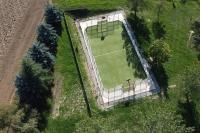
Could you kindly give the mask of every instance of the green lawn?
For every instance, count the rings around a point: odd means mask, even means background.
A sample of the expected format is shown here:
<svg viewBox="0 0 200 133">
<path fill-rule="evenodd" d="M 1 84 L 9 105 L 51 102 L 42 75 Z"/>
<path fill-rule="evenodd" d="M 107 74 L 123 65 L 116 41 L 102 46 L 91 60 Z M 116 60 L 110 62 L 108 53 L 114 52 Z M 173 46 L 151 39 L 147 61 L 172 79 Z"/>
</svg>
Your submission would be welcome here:
<svg viewBox="0 0 200 133">
<path fill-rule="evenodd" d="M 53 3 L 55 3 L 60 7 L 63 9 L 73 9 L 82 8 L 86 8 L 90 10 L 106 10 L 115 9 L 126 6 L 127 5 L 127 1 L 125 0 L 53 0 Z"/>
<path fill-rule="evenodd" d="M 80 89 L 80 84 L 78 76 L 77 77 L 78 74 L 70 45 L 69 37 L 65 29 L 64 24 L 63 25 L 63 29 L 61 37 L 59 39 L 58 44 L 58 50 L 56 58 L 55 71 L 55 73 L 58 75 L 54 78 L 61 76 L 63 80 L 62 83 L 62 96 L 61 103 L 56 103 L 61 105 L 60 106 L 59 111 L 60 115 L 57 119 L 49 118 L 48 123 L 48 127 L 46 131 L 47 133 L 51 132 L 52 133 L 56 133 L 60 132 L 65 133 L 68 131 L 70 132 L 74 130 L 73 127 L 73 123 L 79 121 L 84 114 L 87 118 L 87 114 L 81 88 Z"/>
<path fill-rule="evenodd" d="M 160 16 L 160 20 L 165 26 L 166 35 L 165 36 L 165 40 L 170 46 L 172 53 L 170 60 L 164 64 L 165 71 L 169 79 L 169 85 L 175 84 L 178 86 L 174 89 L 168 89 L 169 99 L 163 100 L 153 99 L 147 98 L 134 102 L 127 107 L 123 106 L 117 107 L 108 111 L 99 111 L 95 105 L 96 101 L 90 85 L 90 81 L 88 81 L 87 76 L 86 62 L 80 41 L 73 20 L 67 17 L 67 19 L 72 37 L 74 41 L 74 46 L 77 47 L 79 52 L 77 54 L 80 62 L 86 88 L 92 111 L 92 119 L 87 116 L 86 109 L 81 90 L 79 81 L 69 43 L 69 37 L 64 30 L 59 41 L 59 45 L 55 71 L 59 73 L 63 76 L 63 86 L 62 88 L 63 92 L 61 97 L 66 100 L 61 101 L 60 116 L 56 118 L 49 118 L 48 125 L 46 132 L 49 133 L 83 132 L 101 132 L 110 133 L 133 132 L 140 133 L 142 128 L 144 130 L 144 123 L 152 127 L 160 124 L 168 118 L 166 114 L 169 113 L 178 114 L 179 109 L 178 102 L 181 98 L 179 91 L 179 84 L 181 84 L 181 79 L 180 77 L 184 71 L 185 67 L 197 62 L 197 54 L 194 50 L 187 47 L 187 43 L 190 27 L 190 18 L 194 19 L 199 17 L 200 9 L 198 4 L 194 1 L 190 1 L 183 5 L 176 1 L 176 8 L 173 7 L 171 2 L 165 1 L 164 8 Z M 138 14 L 139 17 L 143 17 L 150 32 L 150 42 L 146 44 L 141 44 L 143 51 L 147 49 L 155 38 L 152 29 L 152 22 L 156 20 L 157 6 L 158 0 L 153 0 L 149 2 L 148 7 Z M 67 7 L 67 1 L 72 2 L 74 7 L 80 7 L 81 4 L 94 9 L 104 9 L 108 7 L 112 5 L 103 4 L 91 6 L 91 3 L 96 1 L 97 3 L 110 2 L 115 6 L 118 0 L 114 1 L 108 0 L 86 0 L 65 0 L 53 0 L 64 8 Z M 164 115 L 163 119 L 158 115 L 160 112 Z M 159 119 L 159 123 L 154 123 Z M 167 111 L 164 114 L 163 111 Z M 163 127 L 167 127 L 164 124 Z M 145 133 L 145 130 L 141 131 Z M 165 128 L 160 128 L 164 130 Z"/>
<path fill-rule="evenodd" d="M 190 29 L 191 21 L 200 16 L 200 6 L 194 1 L 189 1 L 185 4 L 181 4 L 181 3 L 177 1 L 176 4 L 176 8 L 173 8 L 172 3 L 170 2 L 165 1 L 164 4 L 163 8 L 160 15 L 160 21 L 164 26 L 165 32 L 166 32 L 164 41 L 165 40 L 170 46 L 171 52 L 171 57 L 168 62 L 165 63 L 164 66 L 168 80 L 169 85 L 178 85 L 181 81 L 180 77 L 184 71 L 186 67 L 198 62 L 197 56 L 197 52 L 193 49 L 187 47 L 188 40 Z M 150 45 L 155 39 L 155 37 L 152 30 L 152 23 L 157 20 L 157 16 L 156 15 L 157 11 L 157 7 L 158 1 L 154 0 L 152 0 L 149 4 L 147 9 L 139 13 L 139 16 L 143 18 L 150 32 L 149 37 L 150 35 L 150 42 L 146 44 L 141 44 L 143 50 L 147 51 L 147 49 Z"/>
<path fill-rule="evenodd" d="M 126 50 L 124 46 L 125 41 L 122 36 L 123 29 L 122 24 L 121 22 L 115 22 L 113 30 L 107 31 L 107 25 L 105 22 L 104 24 L 91 27 L 88 27 L 87 29 L 90 42 L 90 45 L 92 49 L 92 53 L 95 59 L 97 66 L 103 85 L 106 89 L 111 89 L 116 87 L 120 85 L 124 85 L 127 81 L 125 80 L 131 79 L 132 81 L 136 79 L 135 73 L 136 69 L 130 65 L 128 61 L 127 60 L 127 54 Z M 112 24 L 114 22 L 109 22 L 108 25 L 109 27 L 113 27 Z M 131 42 L 129 40 L 128 44 L 129 43 L 128 45 L 132 46 Z M 104 37 L 103 41 L 101 38 L 102 34 Z M 133 57 L 137 58 L 135 54 L 134 56 Z M 98 26 L 98 33 L 96 29 L 97 29 Z M 91 29 L 93 30 L 95 31 L 91 31 Z M 99 34 L 101 35 L 96 35 Z"/>
</svg>

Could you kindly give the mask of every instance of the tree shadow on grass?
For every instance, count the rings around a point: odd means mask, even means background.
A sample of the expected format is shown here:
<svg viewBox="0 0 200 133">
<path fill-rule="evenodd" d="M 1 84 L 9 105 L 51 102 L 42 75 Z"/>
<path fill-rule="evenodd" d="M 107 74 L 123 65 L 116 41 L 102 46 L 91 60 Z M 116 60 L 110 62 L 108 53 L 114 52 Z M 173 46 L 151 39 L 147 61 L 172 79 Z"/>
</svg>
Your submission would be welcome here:
<svg viewBox="0 0 200 133">
<path fill-rule="evenodd" d="M 65 10 L 65 13 L 69 14 L 75 18 L 78 19 L 84 18 L 95 15 L 106 13 L 108 13 L 112 11 L 116 11 L 114 9 L 100 10 L 96 9 L 98 10 L 90 10 L 86 8 L 74 8 L 76 9 L 71 9 Z"/>
<path fill-rule="evenodd" d="M 165 26 L 162 22 L 156 21 L 152 23 L 152 30 L 154 35 L 156 39 L 159 39 L 164 38 L 164 37 L 166 33 Z"/>
<path fill-rule="evenodd" d="M 167 87 L 168 89 L 168 77 L 164 68 L 163 65 L 158 65 L 160 66 L 152 66 L 152 71 L 155 77 L 157 82 L 158 82 L 158 84 L 160 87 L 161 91 L 165 97 L 166 98 L 168 99 L 169 97 Z"/>
<path fill-rule="evenodd" d="M 193 101 L 185 102 L 179 100 L 178 103 L 178 108 L 177 113 L 180 114 L 181 114 L 186 125 L 186 126 L 191 127 L 195 127 L 195 131 L 196 133 L 200 132 L 200 127 L 199 114 L 196 108 L 196 104 Z"/>
<path fill-rule="evenodd" d="M 140 61 L 134 48 L 132 44 L 128 34 L 127 33 L 126 29 L 125 29 L 124 25 L 122 25 L 123 29 L 121 34 L 122 36 L 122 38 L 124 41 L 123 47 L 126 51 L 126 58 L 128 65 L 129 66 L 130 66 L 134 69 L 135 69 L 134 73 L 133 73 L 135 77 L 142 78 L 140 79 L 145 79 L 146 77 L 146 75 Z"/>
<path fill-rule="evenodd" d="M 146 44 L 150 42 L 150 32 L 144 19 L 142 18 L 140 18 L 134 15 L 135 14 L 130 14 L 127 19 L 131 26 L 133 30 L 136 37 L 137 41 L 140 45 Z"/>
</svg>

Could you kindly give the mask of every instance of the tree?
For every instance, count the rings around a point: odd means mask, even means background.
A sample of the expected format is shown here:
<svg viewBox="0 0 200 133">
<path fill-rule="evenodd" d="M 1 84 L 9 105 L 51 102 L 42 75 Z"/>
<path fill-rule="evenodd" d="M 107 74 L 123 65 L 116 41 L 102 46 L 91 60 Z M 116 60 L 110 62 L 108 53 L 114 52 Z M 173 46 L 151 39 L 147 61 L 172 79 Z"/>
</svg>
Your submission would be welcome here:
<svg viewBox="0 0 200 133">
<path fill-rule="evenodd" d="M 37 63 L 41 64 L 44 69 L 52 70 L 53 69 L 54 61 L 55 63 L 55 58 L 52 54 L 48 52 L 48 48 L 43 44 L 39 42 L 35 42 L 32 47 L 32 48 L 29 49 L 27 56 L 28 57 L 30 58 Z"/>
<path fill-rule="evenodd" d="M 61 24 L 62 19 L 61 15 L 62 16 L 61 12 L 54 6 L 52 5 L 47 5 L 45 11 L 44 15 L 45 17 L 45 21 L 46 23 L 51 25 L 55 28 L 58 24 Z"/>
<path fill-rule="evenodd" d="M 17 133 L 39 133 L 39 131 L 37 127 L 38 123 L 38 118 L 37 118 L 38 116 L 37 111 L 33 110 L 32 109 L 29 113 L 29 116 L 27 115 L 25 109 L 27 108 L 21 108 L 23 109 L 19 109 L 12 117 L 10 121 L 10 126 L 9 131 Z"/>
<path fill-rule="evenodd" d="M 198 63 L 194 65 L 195 66 L 189 67 L 187 68 L 183 76 L 183 83 L 182 88 L 184 89 L 184 93 L 188 103 L 191 100 L 193 100 L 197 102 L 197 104 L 200 100 L 200 64 Z"/>
<path fill-rule="evenodd" d="M 200 119 L 198 109 L 200 98 L 200 64 L 198 63 L 196 64 L 186 68 L 186 70 L 184 70 L 184 73 L 182 77 L 182 83 L 180 86 L 181 89 L 184 97 L 179 101 L 178 105 L 179 109 L 178 111 L 183 117 L 187 126 L 194 126 L 196 131 L 196 132 L 200 132 Z"/>
<path fill-rule="evenodd" d="M 27 107 L 19 109 L 14 103 L 13 105 L 5 107 L 1 107 L 0 110 L 0 133 L 2 130 L 2 133 L 8 132 L 23 133 L 39 133 L 39 130 L 37 129 L 38 125 L 38 115 L 36 110 L 31 110 Z"/>
<path fill-rule="evenodd" d="M 0 132 L 1 133 L 1 131 L 4 132 L 6 132 L 8 129 L 10 125 L 10 122 L 11 118 L 15 113 L 17 109 L 17 106 L 13 104 L 14 105 L 8 106 L 0 106 Z"/>
<path fill-rule="evenodd" d="M 149 51 L 149 55 L 151 59 L 152 57 L 152 64 L 156 66 L 158 66 L 167 61 L 168 61 L 168 60 L 170 56 L 170 49 L 168 44 L 163 41 L 163 39 L 158 39 L 160 40 L 155 40 L 151 46 L 150 45 Z"/>
<path fill-rule="evenodd" d="M 48 99 L 51 95 L 51 90 L 50 88 L 52 87 L 53 81 L 52 75 L 46 70 L 44 69 L 42 69 L 41 65 L 37 64 L 32 60 L 27 58 L 25 58 L 22 63 L 22 67 L 21 72 L 17 75 L 15 83 L 16 84 L 17 92 L 18 96 L 19 94 L 19 100 L 21 105 L 30 105 L 31 108 L 35 108 L 40 112 L 47 109 L 49 107 L 48 104 Z"/>
<path fill-rule="evenodd" d="M 200 19 L 198 20 L 196 20 L 192 25 L 192 30 L 194 31 L 193 38 L 194 47 L 198 50 L 200 51 Z"/>
<path fill-rule="evenodd" d="M 58 37 L 55 30 L 54 31 L 53 27 L 50 26 L 52 25 L 46 24 L 42 24 L 38 27 L 37 34 L 37 40 L 41 43 L 45 44 L 45 46 L 49 48 L 50 54 L 51 52 L 54 56 L 56 54 L 57 48 L 57 43 Z"/>
</svg>

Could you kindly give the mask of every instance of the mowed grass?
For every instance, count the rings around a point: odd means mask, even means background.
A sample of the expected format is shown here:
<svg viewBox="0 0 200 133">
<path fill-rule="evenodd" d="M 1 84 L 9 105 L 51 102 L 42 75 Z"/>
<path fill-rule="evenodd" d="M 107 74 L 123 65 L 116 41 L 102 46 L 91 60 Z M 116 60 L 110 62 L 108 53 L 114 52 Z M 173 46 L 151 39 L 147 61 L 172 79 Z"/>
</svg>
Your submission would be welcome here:
<svg viewBox="0 0 200 133">
<path fill-rule="evenodd" d="M 122 24 L 120 21 L 118 25 L 115 24 L 115 28 L 107 35 L 106 34 L 107 33 L 105 29 L 106 29 L 106 23 L 102 25 L 103 29 L 102 30 L 105 33 L 104 39 L 101 39 L 101 35 L 98 37 L 94 37 L 98 34 L 94 32 L 93 31 L 93 36 L 90 32 L 88 35 L 90 42 L 89 46 L 90 45 L 92 49 L 92 53 L 95 59 L 99 73 L 100 73 L 100 77 L 102 81 L 103 85 L 106 89 L 111 89 L 122 85 L 128 81 L 125 81 L 129 79 L 133 80 L 137 78 L 134 75 L 134 74 L 136 70 L 128 63 L 127 59 L 126 50 L 124 46 L 124 40 L 122 36 L 123 28 L 122 29 Z M 111 26 L 112 26 L 112 22 L 109 22 Z M 89 26 L 87 30 L 88 31 L 90 31 Z M 98 32 L 100 30 L 102 29 L 98 28 Z M 91 28 L 95 29 L 97 28 L 93 27 Z M 98 27 L 101 27 L 99 24 Z M 129 42 L 130 44 L 131 46 L 131 42 Z M 101 32 L 98 33 L 101 34 Z"/>
<path fill-rule="evenodd" d="M 60 8 L 65 9 L 71 9 L 86 8 L 90 10 L 106 10 L 115 9 L 126 6 L 127 5 L 127 1 L 125 0 L 53 0 L 53 3 L 57 4 Z"/>
</svg>

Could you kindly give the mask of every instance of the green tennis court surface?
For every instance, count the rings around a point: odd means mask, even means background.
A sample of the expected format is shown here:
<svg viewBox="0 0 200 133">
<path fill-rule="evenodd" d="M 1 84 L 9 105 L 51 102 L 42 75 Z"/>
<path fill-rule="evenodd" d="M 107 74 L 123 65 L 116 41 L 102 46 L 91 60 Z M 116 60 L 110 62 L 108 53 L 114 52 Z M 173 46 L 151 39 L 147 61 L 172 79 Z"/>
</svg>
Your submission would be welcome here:
<svg viewBox="0 0 200 133">
<path fill-rule="evenodd" d="M 130 50 L 126 49 L 128 48 L 132 50 L 132 46 L 131 42 L 126 40 L 126 44 L 125 45 L 125 40 L 122 36 L 122 32 L 124 32 L 123 27 L 121 22 L 118 21 L 114 22 L 104 22 L 95 26 L 94 26 L 87 28 L 87 32 L 90 43 L 92 49 L 92 53 L 95 59 L 97 66 L 104 88 L 110 89 L 122 84 L 126 83 L 128 79 L 135 80 L 133 79 L 140 78 L 135 74 L 138 69 L 136 68 L 130 63 L 129 58 L 138 62 L 137 64 L 140 64 L 138 59 L 136 55 L 136 53 L 133 53 L 132 57 L 130 57 Z M 144 73 L 143 69 L 138 70 L 143 72 L 141 73 Z M 141 69 L 141 65 L 139 65 L 140 67 Z"/>
</svg>

